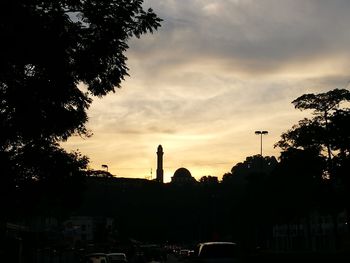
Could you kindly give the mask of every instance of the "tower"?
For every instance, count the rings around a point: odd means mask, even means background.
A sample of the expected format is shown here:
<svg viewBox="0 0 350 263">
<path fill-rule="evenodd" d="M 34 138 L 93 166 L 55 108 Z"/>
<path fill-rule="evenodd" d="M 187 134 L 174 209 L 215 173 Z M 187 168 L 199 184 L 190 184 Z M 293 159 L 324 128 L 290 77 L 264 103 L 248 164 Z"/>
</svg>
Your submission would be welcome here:
<svg viewBox="0 0 350 263">
<path fill-rule="evenodd" d="M 157 164 L 156 177 L 156 181 L 163 183 L 163 153 L 164 155 L 163 149 L 161 145 L 159 145 L 157 149 Z"/>
</svg>

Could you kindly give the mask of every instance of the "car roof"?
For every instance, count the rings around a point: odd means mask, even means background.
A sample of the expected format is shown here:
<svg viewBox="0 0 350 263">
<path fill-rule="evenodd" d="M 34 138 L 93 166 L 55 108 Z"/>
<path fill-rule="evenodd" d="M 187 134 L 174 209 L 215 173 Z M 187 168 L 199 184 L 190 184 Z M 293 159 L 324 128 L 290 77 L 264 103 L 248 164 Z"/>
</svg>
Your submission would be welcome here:
<svg viewBox="0 0 350 263">
<path fill-rule="evenodd" d="M 200 245 L 208 245 L 223 244 L 231 244 L 236 245 L 236 243 L 232 242 L 204 242 L 199 244 Z"/>
<path fill-rule="evenodd" d="M 104 253 L 91 253 L 89 254 L 85 255 L 87 256 L 105 256 L 108 254 Z"/>
</svg>

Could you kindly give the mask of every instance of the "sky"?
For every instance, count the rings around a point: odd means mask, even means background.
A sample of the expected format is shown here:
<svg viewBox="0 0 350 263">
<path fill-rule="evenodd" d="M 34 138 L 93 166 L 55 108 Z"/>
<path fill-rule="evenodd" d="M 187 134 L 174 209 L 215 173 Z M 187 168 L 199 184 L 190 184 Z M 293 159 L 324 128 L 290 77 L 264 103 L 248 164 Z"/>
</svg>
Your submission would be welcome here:
<svg viewBox="0 0 350 263">
<path fill-rule="evenodd" d="M 279 156 L 280 149 L 273 147 L 282 134 L 303 118 L 309 116 L 310 112 L 295 110 L 291 102 L 305 93 L 320 93 L 336 88 L 347 88 L 350 78 L 350 1 L 345 0 L 144 0 L 144 8 L 151 8 L 164 20 L 160 29 L 154 33 L 130 40 L 127 52 L 129 75 L 122 84 L 122 88 L 102 98 L 95 98 L 88 112 L 89 120 L 87 127 L 93 134 L 91 138 L 72 137 L 62 145 L 67 150 L 78 150 L 90 158 L 90 169 L 103 169 L 100 165 L 108 165 L 109 172 L 119 177 L 144 178 L 156 178 L 156 153 L 159 143 L 164 147 L 164 181 L 169 182 L 176 169 L 185 166 L 197 180 L 206 175 L 217 176 L 220 180 L 225 172 L 229 172 L 236 163 L 244 161 L 245 157 L 260 154 L 260 137 L 253 132 L 265 129 L 269 134 L 263 136 L 263 155 Z"/>
</svg>

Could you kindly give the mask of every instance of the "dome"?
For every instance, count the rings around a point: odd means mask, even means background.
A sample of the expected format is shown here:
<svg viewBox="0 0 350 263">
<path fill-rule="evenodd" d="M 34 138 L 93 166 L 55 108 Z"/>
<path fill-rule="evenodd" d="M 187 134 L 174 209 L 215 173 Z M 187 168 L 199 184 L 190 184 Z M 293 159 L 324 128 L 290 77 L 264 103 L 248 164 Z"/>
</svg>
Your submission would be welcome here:
<svg viewBox="0 0 350 263">
<path fill-rule="evenodd" d="M 182 168 L 177 169 L 174 174 L 174 177 L 177 178 L 190 178 L 192 177 L 190 171 L 187 169 L 182 167 Z"/>
</svg>

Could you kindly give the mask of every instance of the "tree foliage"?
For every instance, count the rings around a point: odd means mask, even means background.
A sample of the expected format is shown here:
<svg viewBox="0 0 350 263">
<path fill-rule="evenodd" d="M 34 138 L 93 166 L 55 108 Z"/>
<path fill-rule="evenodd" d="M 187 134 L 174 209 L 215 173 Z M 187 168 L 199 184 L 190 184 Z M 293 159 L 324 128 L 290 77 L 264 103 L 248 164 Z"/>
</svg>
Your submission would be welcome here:
<svg viewBox="0 0 350 263">
<path fill-rule="evenodd" d="M 270 192 L 274 193 L 271 201 L 274 205 L 274 212 L 277 218 L 278 217 L 286 219 L 306 213 L 317 207 L 321 195 L 322 187 L 322 175 L 326 165 L 325 158 L 319 155 L 317 149 L 313 148 L 303 149 L 290 148 L 280 154 L 280 161 L 271 178 L 269 184 Z M 279 196 L 276 201 L 275 196 Z"/>
<path fill-rule="evenodd" d="M 340 204 L 339 198 L 342 194 L 339 189 L 349 189 L 349 179 L 348 172 L 345 171 L 349 165 L 350 156 L 349 145 L 350 132 L 349 128 L 350 115 L 350 111 L 348 107 L 350 99 L 350 92 L 345 89 L 335 89 L 324 93 L 314 94 L 304 94 L 292 102 L 298 110 L 312 110 L 313 117 L 304 119 L 300 121 L 289 130 L 281 135 L 281 140 L 274 145 L 282 149 L 279 168 L 275 172 L 279 175 L 274 178 L 274 182 L 280 182 L 282 186 L 284 180 L 290 186 L 285 188 L 280 194 L 285 195 L 285 199 L 291 204 L 300 204 L 294 207 L 298 207 L 302 210 L 307 211 L 316 206 L 325 208 L 330 211 Z M 294 189 L 298 189 L 297 194 Z"/>
<path fill-rule="evenodd" d="M 0 51 L 0 87 L 1 107 L 0 116 L 2 133 L 0 146 L 7 147 L 15 142 L 24 142 L 36 139 L 65 140 L 74 133 L 87 134 L 85 124 L 88 120 L 86 111 L 92 101 L 91 96 L 102 96 L 115 91 L 115 87 L 120 87 L 122 81 L 127 74 L 126 58 L 124 54 L 128 47 L 127 41 L 133 36 L 140 37 L 142 33 L 151 32 L 160 26 L 160 20 L 151 9 L 144 11 L 141 0 L 110 0 L 104 1 L 82 0 L 40 1 L 6 0 L 0 3 L 0 25 L 3 47 Z M 78 84 L 85 84 L 88 91 L 83 91 Z"/>
<path fill-rule="evenodd" d="M 210 186 L 211 185 L 215 185 L 219 183 L 218 179 L 217 177 L 208 175 L 209 176 L 202 176 L 199 181 L 201 184 Z"/>
<path fill-rule="evenodd" d="M 309 119 L 305 118 L 305 119 L 299 121 L 298 125 L 295 125 L 289 130 L 281 135 L 281 140 L 274 146 L 279 147 L 283 150 L 288 150 L 289 148 L 302 149 L 315 149 L 320 152 L 322 150 L 322 146 L 326 143 L 324 142 L 325 134 L 324 136 L 325 131 L 324 127 L 319 124 L 318 118 L 314 119 Z"/>
<path fill-rule="evenodd" d="M 306 118 L 300 121 L 289 130 L 281 135 L 281 140 L 274 145 L 285 151 L 292 148 L 299 149 L 316 149 L 319 155 L 327 156 L 329 164 L 328 170 L 330 170 L 332 158 L 341 152 L 342 154 L 349 155 L 349 137 L 350 135 L 348 125 L 350 114 L 349 108 L 348 108 L 343 104 L 350 101 L 350 92 L 345 89 L 335 89 L 324 93 L 314 94 L 306 94 L 301 96 L 292 102 L 297 109 L 303 110 L 312 109 L 314 117 L 310 118 L 311 119 Z"/>
<path fill-rule="evenodd" d="M 324 93 L 314 94 L 305 94 L 292 101 L 296 109 L 304 110 L 309 109 L 313 110 L 315 115 L 319 115 L 326 116 L 340 107 L 342 102 L 350 101 L 350 92 L 345 89 L 335 89 Z"/>
<path fill-rule="evenodd" d="M 124 77 L 128 75 L 125 52 L 128 48 L 128 40 L 133 37 L 139 37 L 145 33 L 155 31 L 160 25 L 161 20 L 151 9 L 143 10 L 143 0 L 61 0 L 57 1 L 21 0 L 5 0 L 0 2 L 0 29 L 2 46 L 0 53 L 0 160 L 3 165 L 4 178 L 10 188 L 17 189 L 20 181 L 36 181 L 55 176 L 64 178 L 86 168 L 87 158 L 75 153 L 70 154 L 61 149 L 58 143 L 75 134 L 86 136 L 90 134 L 85 125 L 88 121 L 87 112 L 94 96 L 101 97 L 121 86 Z"/>
<path fill-rule="evenodd" d="M 233 176 L 241 177 L 242 176 L 248 176 L 252 174 L 269 174 L 275 167 L 277 163 L 276 157 L 272 156 L 267 156 L 263 157 L 260 155 L 253 155 L 255 156 L 250 156 L 246 158 L 246 159 L 243 163 L 239 163 L 232 167 L 231 172 Z"/>
</svg>

